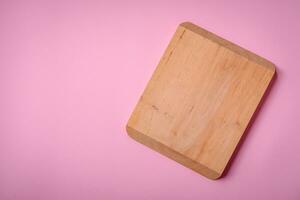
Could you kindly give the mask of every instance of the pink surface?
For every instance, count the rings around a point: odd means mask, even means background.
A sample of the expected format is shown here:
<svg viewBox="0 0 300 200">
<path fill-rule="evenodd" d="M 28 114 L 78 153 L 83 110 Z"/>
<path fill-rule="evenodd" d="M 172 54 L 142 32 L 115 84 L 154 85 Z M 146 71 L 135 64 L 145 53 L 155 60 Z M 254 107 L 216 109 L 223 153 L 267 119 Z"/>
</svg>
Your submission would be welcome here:
<svg viewBox="0 0 300 200">
<path fill-rule="evenodd" d="M 52 1 L 26 2 L 0 1 L 0 195 L 1 200 L 19 200 L 133 199 L 247 199 L 286 199 L 293 200 L 300 199 L 300 103 L 300 36 L 300 1 L 184 1 L 180 2 L 170 1 L 125 2 L 109 1 Z M 186 168 L 143 146 L 128 137 L 125 131 L 125 125 L 129 116 L 160 58 L 178 24 L 184 21 L 191 21 L 268 59 L 276 64 L 278 73 L 277 79 L 227 174 L 223 179 L 211 181 Z"/>
</svg>

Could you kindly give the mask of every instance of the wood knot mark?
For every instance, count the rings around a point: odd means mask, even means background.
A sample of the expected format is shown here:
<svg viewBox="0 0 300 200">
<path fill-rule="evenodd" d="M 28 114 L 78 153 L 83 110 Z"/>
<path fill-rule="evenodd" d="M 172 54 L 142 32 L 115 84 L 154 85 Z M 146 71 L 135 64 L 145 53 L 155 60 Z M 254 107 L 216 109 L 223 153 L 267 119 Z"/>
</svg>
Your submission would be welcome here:
<svg viewBox="0 0 300 200">
<path fill-rule="evenodd" d="M 189 114 L 190 113 L 193 111 L 194 107 L 193 105 L 189 110 Z"/>
<path fill-rule="evenodd" d="M 234 126 L 239 129 L 242 129 L 242 125 L 239 121 L 235 121 L 237 122 L 234 122 Z"/>
<path fill-rule="evenodd" d="M 151 105 L 152 108 L 157 111 L 159 110 L 157 106 L 153 105 Z"/>
<path fill-rule="evenodd" d="M 176 130 L 171 130 L 172 134 L 175 136 L 179 135 L 178 134 Z"/>
<path fill-rule="evenodd" d="M 142 94 L 140 97 L 140 101 L 143 101 L 143 97 L 144 98 Z"/>
</svg>

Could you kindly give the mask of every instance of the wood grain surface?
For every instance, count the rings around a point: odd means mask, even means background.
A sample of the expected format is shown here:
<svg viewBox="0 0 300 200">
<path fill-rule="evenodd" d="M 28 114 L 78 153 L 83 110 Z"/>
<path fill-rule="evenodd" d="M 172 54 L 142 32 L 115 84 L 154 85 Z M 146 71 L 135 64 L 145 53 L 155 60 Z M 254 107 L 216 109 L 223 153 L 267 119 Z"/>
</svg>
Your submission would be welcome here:
<svg viewBox="0 0 300 200">
<path fill-rule="evenodd" d="M 186 22 L 179 25 L 156 69 L 138 102 L 130 118 L 126 127 L 128 134 L 133 138 L 143 144 L 190 168 L 211 179 L 216 179 L 221 176 L 249 122 L 275 73 L 275 66 L 270 62 L 254 54 L 191 23 Z"/>
</svg>

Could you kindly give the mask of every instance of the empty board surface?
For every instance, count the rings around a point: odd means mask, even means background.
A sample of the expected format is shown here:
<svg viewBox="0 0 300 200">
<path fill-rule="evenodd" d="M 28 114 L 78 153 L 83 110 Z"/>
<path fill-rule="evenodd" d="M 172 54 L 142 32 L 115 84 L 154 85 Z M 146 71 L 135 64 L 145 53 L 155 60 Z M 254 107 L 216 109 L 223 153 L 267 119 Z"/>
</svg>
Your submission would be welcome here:
<svg viewBox="0 0 300 200">
<path fill-rule="evenodd" d="M 185 22 L 179 25 L 156 69 L 138 102 L 130 118 L 126 127 L 128 133 L 132 138 L 211 179 L 216 179 L 220 177 L 225 168 L 259 103 L 275 72 L 275 68 L 272 63 L 240 47 L 213 34 L 189 22 Z"/>
</svg>

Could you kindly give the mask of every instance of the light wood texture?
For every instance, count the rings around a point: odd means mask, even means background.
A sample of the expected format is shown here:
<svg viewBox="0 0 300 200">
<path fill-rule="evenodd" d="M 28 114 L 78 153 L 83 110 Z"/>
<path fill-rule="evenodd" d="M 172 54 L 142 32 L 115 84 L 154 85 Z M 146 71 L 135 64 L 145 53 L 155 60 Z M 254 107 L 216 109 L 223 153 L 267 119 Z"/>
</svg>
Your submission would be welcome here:
<svg viewBox="0 0 300 200">
<path fill-rule="evenodd" d="M 270 62 L 189 22 L 180 24 L 142 95 L 131 116 L 126 127 L 129 135 L 136 140 L 211 179 L 216 179 L 221 176 L 249 122 L 265 92 L 275 72 L 275 66 Z"/>
</svg>

